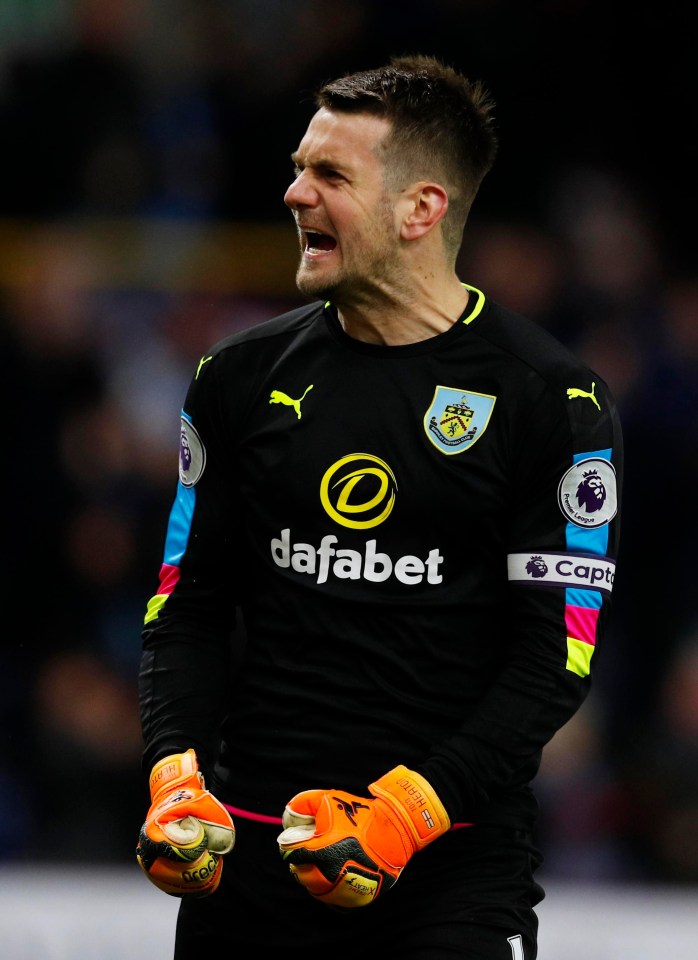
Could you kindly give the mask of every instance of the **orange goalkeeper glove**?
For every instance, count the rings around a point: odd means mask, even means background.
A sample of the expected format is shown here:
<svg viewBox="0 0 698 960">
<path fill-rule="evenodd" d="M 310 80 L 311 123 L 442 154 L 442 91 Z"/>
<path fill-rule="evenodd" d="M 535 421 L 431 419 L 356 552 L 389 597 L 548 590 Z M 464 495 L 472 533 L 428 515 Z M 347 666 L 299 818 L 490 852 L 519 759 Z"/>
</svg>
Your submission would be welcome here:
<svg viewBox="0 0 698 960">
<path fill-rule="evenodd" d="M 340 790 L 309 790 L 297 794 L 287 806 L 282 819 L 285 828 L 278 838 L 280 851 L 294 877 L 315 898 L 337 907 L 351 908 L 367 905 L 394 885 L 411 856 L 451 828 L 448 814 L 430 784 L 420 775 L 402 766 L 398 766 L 368 787 L 374 799 L 355 796 Z"/>
<path fill-rule="evenodd" d="M 190 748 L 184 753 L 168 756 L 154 765 L 150 778 L 151 806 L 140 832 L 136 853 L 138 862 L 148 878 L 160 889 L 173 896 L 205 897 L 214 892 L 219 885 L 223 864 L 220 856 L 232 850 L 235 840 L 235 829 L 231 816 L 222 804 L 206 789 L 194 750 Z"/>
</svg>

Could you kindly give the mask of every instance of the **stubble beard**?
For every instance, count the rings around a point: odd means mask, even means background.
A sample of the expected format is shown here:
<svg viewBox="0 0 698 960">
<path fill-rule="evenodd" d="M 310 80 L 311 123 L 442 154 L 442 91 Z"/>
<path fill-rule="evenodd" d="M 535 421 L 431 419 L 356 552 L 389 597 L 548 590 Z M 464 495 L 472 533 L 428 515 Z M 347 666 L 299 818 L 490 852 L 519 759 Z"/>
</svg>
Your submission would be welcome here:
<svg viewBox="0 0 698 960">
<path fill-rule="evenodd" d="M 332 302 L 336 306 L 359 305 L 371 301 L 375 288 L 375 280 L 367 278 L 364 274 L 351 275 L 343 274 L 330 277 L 316 278 L 307 274 L 301 265 L 296 276 L 296 283 L 300 292 L 308 298 Z"/>
<path fill-rule="evenodd" d="M 321 280 L 312 276 L 310 271 L 307 271 L 301 263 L 296 274 L 296 285 L 299 291 L 305 296 L 311 299 L 330 299 L 334 289 L 334 285 L 325 280 Z"/>
<path fill-rule="evenodd" d="M 300 292 L 310 299 L 330 300 L 335 304 L 352 301 L 366 284 L 366 278 L 362 273 L 348 273 L 342 264 L 336 269 L 321 276 L 316 276 L 314 271 L 301 262 L 296 273 L 296 284 Z"/>
</svg>

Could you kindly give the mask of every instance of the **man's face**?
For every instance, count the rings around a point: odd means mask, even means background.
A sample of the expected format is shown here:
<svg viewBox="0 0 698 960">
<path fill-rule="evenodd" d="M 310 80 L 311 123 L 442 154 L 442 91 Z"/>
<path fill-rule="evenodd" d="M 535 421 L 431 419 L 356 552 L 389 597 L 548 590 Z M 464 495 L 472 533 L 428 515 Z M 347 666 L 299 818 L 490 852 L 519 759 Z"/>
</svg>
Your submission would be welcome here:
<svg viewBox="0 0 698 960">
<path fill-rule="evenodd" d="M 342 114 L 320 109 L 313 118 L 293 158 L 297 176 L 285 194 L 285 202 L 293 211 L 300 239 L 301 257 L 296 279 L 299 289 L 308 296 L 333 299 L 337 303 L 361 300 L 386 284 L 399 268 L 399 228 L 395 208 L 396 196 L 386 192 L 383 167 L 378 146 L 390 129 L 389 121 L 366 114 Z"/>
</svg>

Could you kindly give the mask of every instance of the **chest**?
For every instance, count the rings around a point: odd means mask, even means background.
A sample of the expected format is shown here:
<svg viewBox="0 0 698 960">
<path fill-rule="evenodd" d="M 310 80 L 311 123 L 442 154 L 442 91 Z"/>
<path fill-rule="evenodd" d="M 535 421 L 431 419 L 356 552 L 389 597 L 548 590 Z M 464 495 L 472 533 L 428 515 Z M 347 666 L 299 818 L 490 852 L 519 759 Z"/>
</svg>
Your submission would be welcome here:
<svg viewBox="0 0 698 960">
<path fill-rule="evenodd" d="M 316 544 L 326 534 L 338 534 L 353 546 L 375 537 L 400 554 L 429 554 L 430 544 L 474 541 L 486 536 L 499 538 L 511 484 L 510 398 L 502 393 L 502 379 L 477 356 L 420 356 L 396 361 L 348 356 L 329 364 L 327 354 L 307 352 L 301 356 L 289 355 L 271 369 L 260 384 L 242 436 L 239 460 L 242 491 L 250 506 L 249 521 L 269 534 L 291 527 L 294 536 Z"/>
</svg>

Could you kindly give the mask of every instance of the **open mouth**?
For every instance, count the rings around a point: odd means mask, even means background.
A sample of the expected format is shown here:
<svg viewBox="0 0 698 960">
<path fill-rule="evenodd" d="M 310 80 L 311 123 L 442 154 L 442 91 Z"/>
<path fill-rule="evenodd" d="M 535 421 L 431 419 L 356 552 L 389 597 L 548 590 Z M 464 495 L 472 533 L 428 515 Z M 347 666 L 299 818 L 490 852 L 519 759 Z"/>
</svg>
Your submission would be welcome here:
<svg viewBox="0 0 698 960">
<path fill-rule="evenodd" d="M 304 231 L 305 243 L 305 249 L 307 253 L 318 253 L 333 251 L 337 245 L 336 239 L 324 233 L 313 231 Z"/>
</svg>

